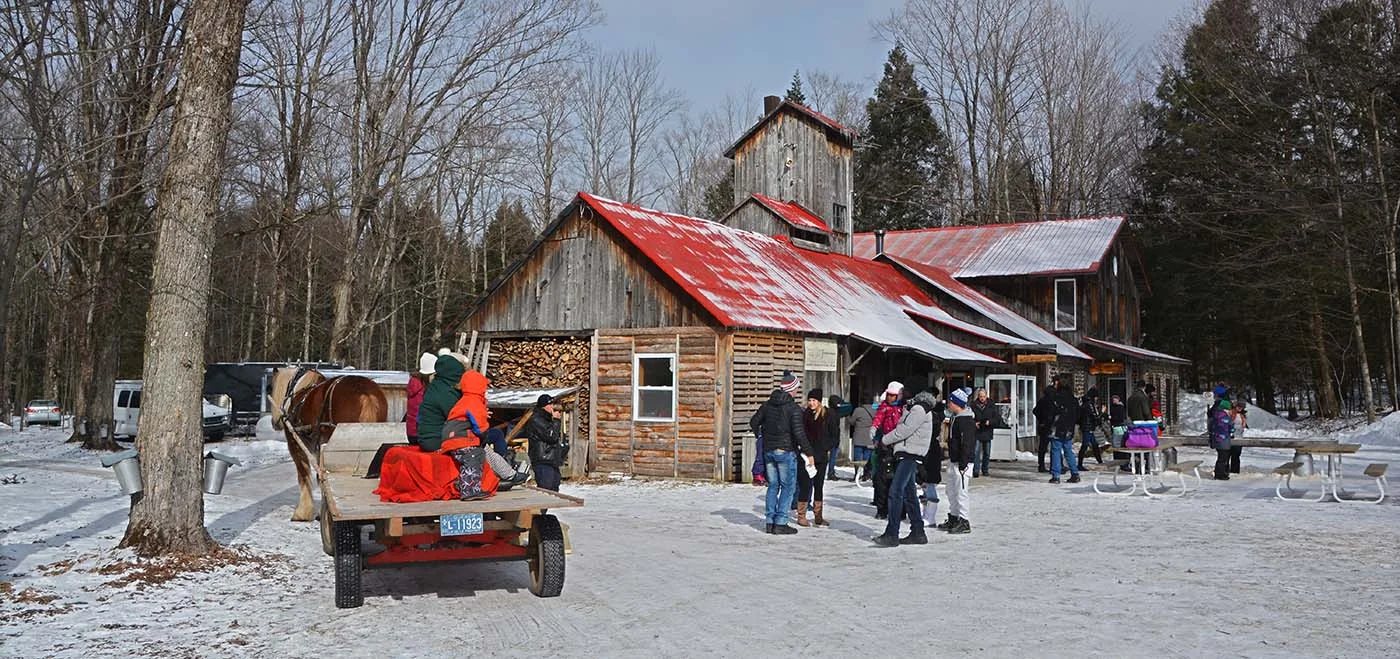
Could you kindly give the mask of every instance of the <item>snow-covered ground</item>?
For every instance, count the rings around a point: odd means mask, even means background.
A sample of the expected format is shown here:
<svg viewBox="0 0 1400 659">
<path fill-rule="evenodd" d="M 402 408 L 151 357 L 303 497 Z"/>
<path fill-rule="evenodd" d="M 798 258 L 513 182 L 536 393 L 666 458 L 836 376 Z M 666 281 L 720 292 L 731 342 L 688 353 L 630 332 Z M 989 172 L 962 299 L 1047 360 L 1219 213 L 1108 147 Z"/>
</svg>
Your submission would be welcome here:
<svg viewBox="0 0 1400 659">
<path fill-rule="evenodd" d="M 367 572 L 365 607 L 335 610 L 330 559 L 322 554 L 316 525 L 287 522 L 296 497 L 292 467 L 271 439 L 210 445 L 251 459 L 230 472 L 223 495 L 206 497 L 208 526 L 218 539 L 264 559 L 143 587 L 98 570 L 127 556 L 111 550 L 124 530 L 127 502 L 95 456 L 61 443 L 62 432 L 35 429 L 0 434 L 0 657 L 598 656 L 1122 656 L 1379 657 L 1400 655 L 1400 630 L 1393 624 L 1400 601 L 1400 506 L 1277 502 L 1267 470 L 1292 456 L 1283 451 L 1247 449 L 1245 474 L 1179 498 L 1103 498 L 1085 484 L 1052 486 L 1024 465 L 993 464 L 994 477 L 973 481 L 971 536 L 933 535 L 929 546 L 876 549 L 867 541 L 882 524 L 871 517 L 870 490 L 842 482 L 827 489 L 831 528 L 782 537 L 761 534 L 762 490 L 750 486 L 640 482 L 564 487 L 587 500 L 587 507 L 560 511 L 574 546 L 563 596 L 544 600 L 530 595 L 523 563 L 432 565 Z M 1352 475 L 1374 460 L 1400 466 L 1400 449 L 1381 446 L 1345 463 Z M 1206 450 L 1190 449 L 1180 459 L 1206 458 Z"/>
</svg>

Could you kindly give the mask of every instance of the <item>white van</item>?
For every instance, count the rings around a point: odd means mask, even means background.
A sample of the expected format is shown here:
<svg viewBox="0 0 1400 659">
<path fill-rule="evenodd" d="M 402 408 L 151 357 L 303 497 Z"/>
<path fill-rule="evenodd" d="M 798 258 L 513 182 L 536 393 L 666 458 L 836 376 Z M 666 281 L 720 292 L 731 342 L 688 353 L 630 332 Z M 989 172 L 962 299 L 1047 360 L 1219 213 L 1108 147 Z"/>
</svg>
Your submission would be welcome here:
<svg viewBox="0 0 1400 659">
<path fill-rule="evenodd" d="M 115 426 L 115 436 L 133 438 L 137 435 L 142 399 L 142 380 L 119 380 L 115 382 L 113 411 Z M 201 399 L 203 420 L 202 425 L 205 441 L 220 441 L 232 426 L 233 415 L 229 407 L 216 405 L 205 399 Z"/>
</svg>

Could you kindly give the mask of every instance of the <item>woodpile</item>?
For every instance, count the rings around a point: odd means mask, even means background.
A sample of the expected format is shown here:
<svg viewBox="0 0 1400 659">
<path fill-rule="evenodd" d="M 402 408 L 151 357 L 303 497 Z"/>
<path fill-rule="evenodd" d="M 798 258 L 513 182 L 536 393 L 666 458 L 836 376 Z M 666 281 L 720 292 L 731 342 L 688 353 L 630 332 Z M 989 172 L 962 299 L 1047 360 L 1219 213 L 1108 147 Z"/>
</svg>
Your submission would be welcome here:
<svg viewBox="0 0 1400 659">
<path fill-rule="evenodd" d="M 591 340 L 586 338 L 492 339 L 487 372 L 495 388 L 556 388 L 574 386 L 580 387 L 578 393 L 563 405 L 564 409 L 574 411 L 578 424 L 577 441 L 586 443 L 589 432 Z"/>
</svg>

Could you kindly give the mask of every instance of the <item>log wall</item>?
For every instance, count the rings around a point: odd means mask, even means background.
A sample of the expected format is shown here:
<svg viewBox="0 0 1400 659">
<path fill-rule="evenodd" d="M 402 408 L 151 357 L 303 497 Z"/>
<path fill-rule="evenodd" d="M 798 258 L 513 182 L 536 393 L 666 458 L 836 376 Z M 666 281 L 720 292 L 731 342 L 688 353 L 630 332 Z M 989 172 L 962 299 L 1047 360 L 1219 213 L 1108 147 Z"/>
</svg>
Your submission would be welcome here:
<svg viewBox="0 0 1400 659">
<path fill-rule="evenodd" d="M 600 330 L 597 337 L 596 420 L 592 469 L 599 472 L 619 472 L 644 476 L 689 478 L 715 480 L 723 477 L 719 425 L 722 392 L 719 386 L 719 374 L 723 367 L 718 335 L 713 330 L 677 328 L 644 331 Z M 670 422 L 634 421 L 634 356 L 646 354 L 676 354 L 677 364 L 676 419 Z"/>
<path fill-rule="evenodd" d="M 590 380 L 590 358 L 592 343 L 590 337 L 558 337 L 552 338 L 492 339 L 487 371 L 494 388 L 557 388 L 577 386 L 581 389 L 569 400 L 562 404 L 563 410 L 572 412 L 575 427 L 570 428 L 572 443 L 589 436 L 591 399 Z M 568 463 L 562 473 L 570 477 L 585 476 L 586 460 L 576 459 L 578 446 L 572 446 Z"/>
</svg>

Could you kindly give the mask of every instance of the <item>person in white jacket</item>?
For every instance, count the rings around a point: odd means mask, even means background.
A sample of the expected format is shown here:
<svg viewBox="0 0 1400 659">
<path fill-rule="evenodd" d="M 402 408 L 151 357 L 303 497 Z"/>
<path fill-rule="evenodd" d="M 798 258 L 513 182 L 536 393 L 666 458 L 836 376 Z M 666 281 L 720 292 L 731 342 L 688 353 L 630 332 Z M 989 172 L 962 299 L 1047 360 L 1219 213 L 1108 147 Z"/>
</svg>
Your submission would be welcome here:
<svg viewBox="0 0 1400 659">
<path fill-rule="evenodd" d="M 884 547 L 892 547 L 902 544 L 927 544 L 927 539 L 920 510 L 915 480 L 919 466 L 928 452 L 940 420 L 935 420 L 932 414 L 938 402 L 930 392 L 922 392 L 915 396 L 894 430 L 880 438 L 879 442 L 894 449 L 897 464 L 888 497 L 888 516 L 886 529 L 883 534 L 872 539 L 875 544 Z M 911 526 L 910 534 L 902 539 L 898 536 L 901 518 L 907 518 Z"/>
</svg>

